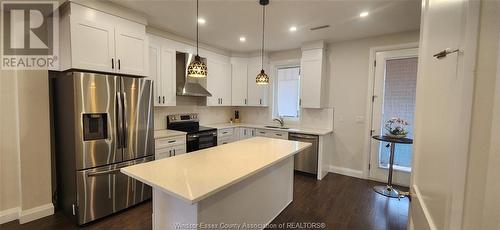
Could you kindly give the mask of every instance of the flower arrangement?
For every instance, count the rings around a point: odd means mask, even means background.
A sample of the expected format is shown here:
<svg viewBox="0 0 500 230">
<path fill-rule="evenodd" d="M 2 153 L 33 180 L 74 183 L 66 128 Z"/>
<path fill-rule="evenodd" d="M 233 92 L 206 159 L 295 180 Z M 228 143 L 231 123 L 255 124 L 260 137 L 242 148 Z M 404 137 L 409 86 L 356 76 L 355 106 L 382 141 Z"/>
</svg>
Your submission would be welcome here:
<svg viewBox="0 0 500 230">
<path fill-rule="evenodd" d="M 387 132 L 386 135 L 390 137 L 397 138 L 405 138 L 408 133 L 407 129 L 406 131 L 406 126 L 410 124 L 407 121 L 402 119 L 398 117 L 396 117 L 389 119 L 385 124 L 385 128 Z"/>
</svg>

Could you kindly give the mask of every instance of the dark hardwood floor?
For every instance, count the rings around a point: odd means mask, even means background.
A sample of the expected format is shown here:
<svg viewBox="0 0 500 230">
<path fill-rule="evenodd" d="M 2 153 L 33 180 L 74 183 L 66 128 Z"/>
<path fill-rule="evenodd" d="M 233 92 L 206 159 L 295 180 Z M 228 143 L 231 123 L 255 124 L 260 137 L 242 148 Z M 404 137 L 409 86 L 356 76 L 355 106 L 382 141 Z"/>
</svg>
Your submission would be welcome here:
<svg viewBox="0 0 500 230">
<path fill-rule="evenodd" d="M 406 229 L 409 200 L 405 198 L 400 200 L 387 198 L 373 192 L 372 187 L 381 183 L 329 173 L 322 181 L 318 181 L 312 176 L 296 173 L 294 183 L 294 200 L 272 223 L 278 224 L 290 222 L 294 223 L 307 222 L 325 223 L 325 229 L 381 230 L 388 229 L 393 230 Z M 151 229 L 151 222 L 152 206 L 150 201 L 140 205 L 79 228 L 59 211 L 54 215 L 21 225 L 15 221 L 0 225 L 0 230 L 26 230 L 39 229 L 43 230 L 62 229 L 122 230 Z"/>
</svg>

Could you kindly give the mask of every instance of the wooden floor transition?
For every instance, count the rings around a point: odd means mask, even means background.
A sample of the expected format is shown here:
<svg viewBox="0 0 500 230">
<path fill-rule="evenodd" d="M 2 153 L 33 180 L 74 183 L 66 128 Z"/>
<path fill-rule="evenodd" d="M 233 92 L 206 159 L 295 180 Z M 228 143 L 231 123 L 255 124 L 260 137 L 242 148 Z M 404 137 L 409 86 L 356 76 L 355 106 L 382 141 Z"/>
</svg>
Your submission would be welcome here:
<svg viewBox="0 0 500 230">
<path fill-rule="evenodd" d="M 294 200 L 271 224 L 279 224 L 288 223 L 290 227 L 296 227 L 300 224 L 309 223 L 324 223 L 325 229 L 380 230 L 388 229 L 393 230 L 406 229 L 409 201 L 405 198 L 400 200 L 387 198 L 373 192 L 372 187 L 381 183 L 344 176 L 337 174 L 330 173 L 321 181 L 317 181 L 313 176 L 295 173 L 294 184 Z M 35 229 L 46 230 L 80 229 L 99 230 L 146 230 L 152 228 L 152 205 L 150 201 L 82 227 L 77 226 L 59 211 L 53 216 L 47 217 L 21 225 L 16 221 L 0 225 L 0 230 L 31 230 Z"/>
</svg>

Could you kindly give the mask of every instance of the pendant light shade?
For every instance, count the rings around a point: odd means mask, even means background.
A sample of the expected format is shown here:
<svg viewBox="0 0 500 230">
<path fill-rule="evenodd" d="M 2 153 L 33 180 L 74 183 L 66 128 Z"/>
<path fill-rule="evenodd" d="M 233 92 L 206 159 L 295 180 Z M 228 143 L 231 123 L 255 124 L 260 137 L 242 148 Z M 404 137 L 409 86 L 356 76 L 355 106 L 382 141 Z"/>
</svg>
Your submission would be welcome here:
<svg viewBox="0 0 500 230">
<path fill-rule="evenodd" d="M 269 0 L 259 0 L 260 5 L 264 6 L 263 7 L 263 11 L 262 30 L 262 50 L 261 48 L 262 61 L 261 66 L 262 64 L 262 68 L 259 74 L 257 75 L 256 80 L 256 84 L 261 85 L 265 85 L 269 84 L 270 78 L 269 80 L 269 76 L 265 73 L 264 68 L 264 51 L 265 31 L 265 6 L 269 4 Z"/>
<path fill-rule="evenodd" d="M 187 69 L 187 75 L 188 77 L 197 78 L 203 78 L 207 77 L 207 65 L 203 62 L 201 60 L 200 56 L 198 55 L 199 43 L 199 35 L 198 37 L 199 31 L 199 25 L 198 21 L 199 17 L 199 0 L 197 0 L 196 3 L 196 43 L 197 53 L 194 59 L 189 65 Z"/>
<path fill-rule="evenodd" d="M 201 60 L 200 56 L 196 55 L 194 59 L 190 64 L 187 69 L 187 73 L 188 77 L 198 78 L 202 78 L 207 77 L 207 67 L 205 63 L 201 61 Z"/>
<path fill-rule="evenodd" d="M 269 78 L 268 76 L 263 69 L 262 69 L 260 73 L 257 75 L 256 80 L 256 84 L 263 85 L 269 84 Z"/>
</svg>

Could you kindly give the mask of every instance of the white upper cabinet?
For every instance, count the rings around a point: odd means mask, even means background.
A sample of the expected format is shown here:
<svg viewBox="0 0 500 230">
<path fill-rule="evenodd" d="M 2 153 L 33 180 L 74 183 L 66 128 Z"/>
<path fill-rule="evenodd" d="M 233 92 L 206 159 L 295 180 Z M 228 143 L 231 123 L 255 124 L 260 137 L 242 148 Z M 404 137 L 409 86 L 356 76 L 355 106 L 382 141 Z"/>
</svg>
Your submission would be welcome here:
<svg viewBox="0 0 500 230">
<path fill-rule="evenodd" d="M 247 88 L 248 82 L 247 78 L 248 70 L 248 60 L 239 58 L 232 58 L 231 61 L 232 89 L 232 106 L 247 106 L 247 94 L 248 90 Z"/>
<path fill-rule="evenodd" d="M 70 29 L 71 29 L 71 55 L 71 66 L 67 66 L 67 69 L 71 68 L 109 72 L 114 72 L 115 65 L 114 64 L 115 45 L 114 32 L 114 28 L 109 24 L 101 22 L 95 22 L 83 19 L 73 19 Z"/>
<path fill-rule="evenodd" d="M 228 57 L 219 57 L 216 55 L 207 55 L 207 69 L 208 73 L 207 80 L 207 89 L 212 95 L 211 97 L 207 97 L 207 106 L 231 106 L 231 68 Z"/>
<path fill-rule="evenodd" d="M 176 106 L 176 52 L 174 47 L 165 39 L 150 35 L 149 38 L 149 78 L 154 80 L 154 106 Z"/>
<path fill-rule="evenodd" d="M 256 85 L 256 77 L 260 72 L 262 68 L 262 64 L 261 57 L 257 57 L 255 58 L 250 58 L 248 64 L 248 70 L 247 79 L 248 89 L 247 96 L 248 94 L 247 106 L 268 106 L 268 97 L 269 85 Z M 264 67 L 266 73 L 270 76 L 266 63 Z"/>
<path fill-rule="evenodd" d="M 99 11 L 71 2 L 68 7 L 63 10 L 60 24 L 61 62 L 61 70 L 77 69 L 146 76 L 148 75 L 147 52 L 147 41 L 145 31 L 145 25 Z"/>
<path fill-rule="evenodd" d="M 147 56 L 147 42 L 145 34 L 140 32 L 140 29 L 136 30 L 131 29 L 115 28 L 115 41 L 117 65 L 117 72 L 122 73 L 128 74 L 139 75 L 143 76 L 147 75 Z"/>
<path fill-rule="evenodd" d="M 326 76 L 325 71 L 325 50 L 322 48 L 316 48 L 314 49 L 303 50 L 302 54 L 301 63 L 301 87 L 300 93 L 301 97 L 300 104 L 302 108 L 322 108 L 327 107 L 328 101 L 328 85 Z"/>
</svg>

